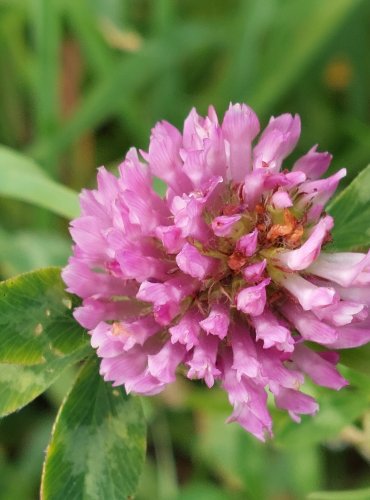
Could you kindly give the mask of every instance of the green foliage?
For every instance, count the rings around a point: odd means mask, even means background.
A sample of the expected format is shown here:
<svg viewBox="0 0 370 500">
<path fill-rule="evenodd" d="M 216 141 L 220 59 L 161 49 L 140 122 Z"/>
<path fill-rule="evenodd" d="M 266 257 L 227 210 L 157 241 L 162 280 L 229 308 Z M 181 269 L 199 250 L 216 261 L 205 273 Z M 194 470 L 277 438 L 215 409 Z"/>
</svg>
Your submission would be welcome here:
<svg viewBox="0 0 370 500">
<path fill-rule="evenodd" d="M 305 446 L 297 449 L 288 447 L 277 452 L 274 442 L 264 444 L 258 442 L 236 425 L 225 425 L 225 420 L 227 413 L 220 412 L 212 414 L 208 413 L 203 417 L 202 426 L 196 441 L 193 452 L 195 458 L 204 462 L 219 479 L 231 489 L 240 493 L 236 498 L 269 499 L 278 494 L 282 496 L 288 490 L 296 496 L 292 498 L 303 498 L 305 494 L 318 488 L 320 481 L 320 456 L 317 448 L 307 440 Z M 268 472 L 269 481 L 265 479 Z"/>
<path fill-rule="evenodd" d="M 88 498 L 95 499 L 103 498 L 116 499 L 129 498 L 135 491 L 145 456 L 145 423 L 139 399 L 126 395 L 122 388 L 113 389 L 102 380 L 98 372 L 98 361 L 94 359 L 86 364 L 60 409 L 53 429 L 51 441 L 48 448 L 43 473 L 41 491 L 42 498 L 56 500 Z"/>
<path fill-rule="evenodd" d="M 355 178 L 356 179 L 337 196 L 333 200 L 328 207 L 328 211 L 335 219 L 335 225 L 333 231 L 333 247 L 337 250 L 365 249 L 369 247 L 370 243 L 370 205 L 369 201 L 370 171 L 370 164 Z"/>
<path fill-rule="evenodd" d="M 0 195 L 31 203 L 37 206 L 45 208 L 55 213 L 64 217 L 71 218 L 77 215 L 79 210 L 76 194 L 70 189 L 50 179 L 32 160 L 27 158 L 4 147 L 0 147 Z"/>
<path fill-rule="evenodd" d="M 64 292 L 64 285 L 60 277 L 60 268 L 50 268 L 24 274 L 0 283 L 0 362 L 27 365 L 33 365 L 52 361 L 71 354 L 87 345 L 87 336 L 72 316 L 72 308 L 76 306 L 75 298 Z"/>
<path fill-rule="evenodd" d="M 366 374 L 370 376 L 370 365 L 369 361 L 370 357 L 370 345 L 368 344 L 359 348 L 347 349 L 342 351 L 340 360 L 341 364 L 349 367 L 355 370 Z"/>
<path fill-rule="evenodd" d="M 66 293 L 60 277 L 60 268 L 50 268 L 24 274 L 0 283 L 0 415 L 5 415 L 20 408 L 34 399 L 51 385 L 67 366 L 84 358 L 90 350 L 85 332 L 74 320 L 72 314 L 72 307 L 76 305 L 75 298 Z"/>
<path fill-rule="evenodd" d="M 103 382 L 98 372 L 98 362 L 96 358 L 84 366 L 72 390 L 61 407 L 59 416 L 56 421 L 48 451 L 43 479 L 43 498 L 79 498 L 87 493 L 90 498 L 99 498 L 108 494 L 111 499 L 130 496 L 135 490 L 144 458 L 145 448 L 145 423 L 139 399 L 126 395 L 121 388 L 113 389 Z M 74 298 L 65 292 L 58 268 L 50 268 L 24 274 L 0 283 L 0 415 L 6 415 L 24 406 L 43 392 L 71 365 L 85 358 L 91 350 L 84 331 L 72 317 L 72 309 L 77 305 Z"/>
<path fill-rule="evenodd" d="M 341 491 L 319 492 L 312 493 L 308 495 L 307 500 L 368 500 L 370 497 L 370 488 L 365 488 L 367 489 L 355 490 Z"/>
<path fill-rule="evenodd" d="M 71 354 L 62 357 L 49 360 L 41 364 L 32 366 L 24 366 L 0 363 L 0 416 L 5 416 L 21 408 L 32 401 L 52 385 L 68 366 L 81 360 L 88 355 L 90 349 L 83 347 Z"/>
</svg>

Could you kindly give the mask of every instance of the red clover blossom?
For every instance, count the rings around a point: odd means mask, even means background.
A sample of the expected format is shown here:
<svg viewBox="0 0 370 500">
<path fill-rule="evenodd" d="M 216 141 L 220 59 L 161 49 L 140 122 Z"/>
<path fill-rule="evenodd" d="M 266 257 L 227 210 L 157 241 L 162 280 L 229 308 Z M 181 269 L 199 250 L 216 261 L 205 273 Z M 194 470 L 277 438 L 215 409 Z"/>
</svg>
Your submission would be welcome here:
<svg viewBox="0 0 370 500">
<path fill-rule="evenodd" d="M 283 161 L 294 150 L 300 135 L 300 118 L 286 114 L 272 118 L 253 147 L 260 128 L 256 114 L 245 104 L 230 105 L 221 125 L 212 106 L 204 119 L 193 109 L 185 121 L 182 134 L 168 122 L 160 122 L 153 128 L 148 152 L 140 152 L 144 162 L 132 148 L 119 168 L 119 179 L 101 167 L 96 190 L 84 190 L 81 195 L 81 216 L 71 223 L 71 233 L 75 243 L 74 253 L 63 273 L 68 289 L 82 298 L 82 306 L 75 310 L 75 318 L 91 333 L 91 342 L 101 360 L 101 376 L 115 385 L 124 385 L 127 392 L 149 395 L 157 394 L 174 381 L 179 364 L 186 368 L 188 379 L 202 379 L 209 388 L 218 382 L 226 391 L 233 409 L 229 421 L 236 421 L 262 441 L 272 432 L 272 422 L 267 406 L 267 389 L 272 393 L 277 407 L 288 411 L 293 420 L 300 421 L 300 414 L 314 414 L 318 408 L 316 400 L 299 390 L 306 374 L 316 384 L 338 390 L 347 384 L 336 368 L 338 349 L 358 346 L 370 341 L 370 323 L 366 313 L 370 298 L 370 253 L 330 253 L 332 218 L 323 209 L 346 173 L 345 169 L 321 180 L 331 161 L 331 154 L 313 149 L 295 162 L 290 171 L 283 168 Z M 152 190 L 153 175 L 161 179 L 169 186 L 163 199 Z M 320 344 L 314 351 L 305 341 Z"/>
</svg>

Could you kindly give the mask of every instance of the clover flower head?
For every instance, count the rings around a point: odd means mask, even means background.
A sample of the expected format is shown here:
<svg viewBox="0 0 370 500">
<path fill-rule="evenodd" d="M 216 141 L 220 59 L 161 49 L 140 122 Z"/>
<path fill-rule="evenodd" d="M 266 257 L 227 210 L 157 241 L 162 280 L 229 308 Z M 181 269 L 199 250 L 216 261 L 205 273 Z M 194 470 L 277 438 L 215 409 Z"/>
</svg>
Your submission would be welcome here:
<svg viewBox="0 0 370 500">
<path fill-rule="evenodd" d="M 348 383 L 336 369 L 338 358 L 337 349 L 359 346 L 370 340 L 370 323 L 366 316 L 370 299 L 370 253 L 330 253 L 330 244 L 334 219 L 323 211 L 346 170 L 322 179 L 331 161 L 331 155 L 314 147 L 287 170 L 284 161 L 296 145 L 300 135 L 300 118 L 289 114 L 273 117 L 261 135 L 259 121 L 253 110 L 243 103 L 229 106 L 220 124 L 214 109 L 210 106 L 207 117 L 202 117 L 193 109 L 185 121 L 182 133 L 164 120 L 153 127 L 148 152 L 131 149 L 120 166 L 118 178 L 103 168 L 99 169 L 96 190 L 84 190 L 81 195 L 81 215 L 71 223 L 71 233 L 75 243 L 73 255 L 63 273 L 68 289 L 82 298 L 82 305 L 75 310 L 75 317 L 91 333 L 91 342 L 101 360 L 101 376 L 115 385 L 124 385 L 127 392 L 148 395 L 157 394 L 176 378 L 176 370 L 181 364 L 189 379 L 203 379 L 208 388 L 220 383 L 234 409 L 228 421 L 236 421 L 262 441 L 272 433 L 272 423 L 267 404 L 267 392 L 272 393 L 277 407 L 286 411 L 298 422 L 301 414 L 314 414 L 319 408 L 313 397 L 299 391 L 306 375 L 316 384 L 338 390 Z M 167 183 L 167 193 L 162 199 L 153 189 L 153 175 Z"/>
</svg>

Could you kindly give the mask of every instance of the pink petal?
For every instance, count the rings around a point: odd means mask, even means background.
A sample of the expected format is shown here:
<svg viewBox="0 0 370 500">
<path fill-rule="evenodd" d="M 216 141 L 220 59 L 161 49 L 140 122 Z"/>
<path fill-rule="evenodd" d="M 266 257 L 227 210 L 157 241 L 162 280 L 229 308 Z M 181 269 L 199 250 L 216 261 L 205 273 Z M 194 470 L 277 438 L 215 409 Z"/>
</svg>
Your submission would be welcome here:
<svg viewBox="0 0 370 500">
<path fill-rule="evenodd" d="M 264 189 L 275 189 L 281 187 L 285 187 L 285 189 L 290 189 L 301 184 L 307 178 L 303 172 L 281 172 L 275 173 L 270 171 L 266 168 L 264 171 L 265 174 L 264 179 Z"/>
<path fill-rule="evenodd" d="M 231 235 L 233 231 L 234 226 L 241 218 L 240 214 L 229 216 L 219 216 L 213 219 L 211 226 L 215 235 L 221 237 L 225 237 Z"/>
<path fill-rule="evenodd" d="M 201 254 L 196 248 L 188 243 L 185 244 L 180 252 L 176 257 L 176 261 L 179 268 L 185 273 L 193 277 L 201 280 L 212 273 L 216 268 L 217 264 L 217 260 L 211 257 L 206 256 Z"/>
<path fill-rule="evenodd" d="M 289 195 L 286 191 L 277 191 L 272 195 L 271 200 L 271 202 L 275 208 L 279 209 L 286 208 L 293 206 L 293 203 Z"/>
<path fill-rule="evenodd" d="M 267 278 L 257 285 L 242 289 L 238 294 L 236 298 L 236 303 L 237 309 L 245 313 L 254 316 L 256 316 L 262 313 L 265 307 L 266 301 L 266 286 L 270 283 L 271 279 Z"/>
<path fill-rule="evenodd" d="M 129 300 L 116 301 L 104 300 L 91 297 L 83 300 L 83 305 L 74 310 L 73 315 L 78 322 L 86 329 L 91 330 L 97 326 L 100 321 L 109 321 L 125 319 L 129 320 L 133 318 L 137 318 L 143 312 L 143 305 L 138 303 L 133 303 Z"/>
<path fill-rule="evenodd" d="M 91 216 L 84 216 L 71 221 L 70 232 L 73 238 L 73 239 L 80 249 L 88 254 L 97 262 L 101 261 L 104 262 L 111 257 L 104 234 L 106 227 L 103 221 Z"/>
<path fill-rule="evenodd" d="M 162 391 L 165 385 L 147 373 L 147 354 L 142 348 L 138 347 L 122 354 L 114 358 L 103 358 L 101 362 L 100 372 L 106 381 L 113 381 L 113 386 L 124 385 L 127 393 L 134 392 L 139 394 L 152 395 L 156 394 Z"/>
<path fill-rule="evenodd" d="M 313 201 L 315 205 L 319 205 L 322 207 L 327 203 L 336 190 L 341 179 L 346 176 L 346 169 L 341 169 L 333 175 L 325 179 L 321 179 L 313 181 L 308 181 L 302 184 L 299 188 L 300 193 L 303 195 L 301 200 L 300 205 L 304 206 Z"/>
<path fill-rule="evenodd" d="M 302 171 L 306 174 L 307 178 L 314 180 L 320 178 L 325 173 L 328 168 L 330 164 L 332 159 L 332 155 L 327 152 L 316 152 L 317 145 L 310 149 L 308 153 L 300 158 L 295 162 L 293 166 L 292 171 Z"/>
<path fill-rule="evenodd" d="M 272 171 L 279 171 L 283 159 L 291 153 L 299 139 L 301 126 L 300 125 L 300 119 L 298 115 L 293 116 L 289 114 L 283 114 L 276 118 L 272 117 L 267 127 L 262 134 L 258 143 L 254 150 L 254 169 L 259 168 L 263 168 L 263 163 L 268 165 Z"/>
<path fill-rule="evenodd" d="M 168 122 L 164 121 L 158 123 L 152 130 L 148 154 L 142 154 L 149 163 L 150 168 L 154 175 L 161 179 L 173 189 L 179 193 L 190 190 L 191 184 L 189 180 L 182 170 L 182 163 L 179 153 L 182 142 L 182 137 L 179 131 Z"/>
<path fill-rule="evenodd" d="M 265 258 L 264 260 L 261 261 L 243 268 L 242 273 L 244 278 L 247 282 L 251 282 L 258 281 L 262 276 L 265 270 L 267 262 Z"/>
<path fill-rule="evenodd" d="M 285 316 L 295 327 L 305 340 L 316 342 L 325 345 L 330 344 L 336 340 L 338 336 L 336 329 L 321 321 L 313 314 L 309 311 L 304 311 L 298 306 L 292 303 L 288 302 L 282 306 L 282 311 Z"/>
<path fill-rule="evenodd" d="M 247 396 L 247 398 L 239 402 L 238 401 L 234 403 L 234 410 L 232 414 L 227 420 L 228 423 L 235 421 L 262 441 L 265 441 L 266 435 L 271 436 L 272 434 L 272 420 L 267 408 L 267 395 L 263 387 L 257 385 L 244 377 L 241 383 L 244 387 L 244 391 Z"/>
<path fill-rule="evenodd" d="M 142 255 L 133 249 L 132 251 L 124 250 L 116 253 L 116 257 L 123 275 L 124 279 L 136 279 L 139 283 L 145 280 L 152 279 L 166 279 L 170 270 L 173 266 L 170 262 L 147 255 Z"/>
<path fill-rule="evenodd" d="M 204 118 L 197 114 L 195 107 L 193 108 L 186 119 L 185 118 L 183 133 L 183 148 L 190 150 L 198 150 L 202 149 L 203 145 L 203 141 L 209 136 L 209 131 L 211 127 L 218 125 L 218 121 L 217 116 L 214 109 L 210 108 L 208 117 Z"/>
<path fill-rule="evenodd" d="M 302 344 L 297 345 L 292 357 L 295 362 L 316 384 L 338 390 L 349 384 L 340 374 L 331 363 L 322 358 L 320 355 Z"/>
<path fill-rule="evenodd" d="M 246 375 L 248 377 L 256 377 L 259 372 L 259 364 L 257 357 L 256 348 L 252 339 L 251 334 L 247 326 L 242 326 L 235 323 L 232 328 L 232 342 L 233 362 L 232 367 L 236 372 L 236 377 L 240 382 L 242 375 Z"/>
<path fill-rule="evenodd" d="M 210 177 L 219 176 L 225 177 L 227 163 L 224 138 L 221 129 L 218 124 L 213 123 L 207 118 L 204 123 L 204 127 L 198 127 L 197 132 L 199 135 L 201 144 L 199 148 L 193 149 L 188 149 L 184 148 L 179 152 L 184 162 L 183 170 L 191 180 L 194 187 L 199 189 Z"/>
<path fill-rule="evenodd" d="M 236 245 L 236 249 L 240 252 L 244 254 L 246 256 L 252 256 L 255 252 L 257 247 L 258 235 L 258 231 L 256 228 L 254 231 L 245 235 L 239 239 Z"/>
<path fill-rule="evenodd" d="M 261 315 L 253 317 L 253 324 L 256 330 L 256 339 L 263 341 L 265 349 L 275 346 L 279 350 L 290 352 L 294 351 L 294 341 L 289 330 L 279 323 L 277 319 L 271 311 L 266 308 Z"/>
<path fill-rule="evenodd" d="M 319 406 L 316 401 L 312 397 L 295 390 L 282 388 L 275 394 L 275 401 L 277 407 L 283 409 L 288 410 L 290 415 L 295 421 L 299 422 L 301 420 L 297 414 L 314 414 L 318 412 Z"/>
<path fill-rule="evenodd" d="M 236 405 L 234 410 L 231 416 L 227 419 L 226 423 L 236 422 L 262 442 L 266 442 L 266 436 L 272 437 L 272 422 L 270 416 L 263 415 L 263 419 L 258 416 L 251 410 L 249 405 L 245 403 L 241 403 Z"/>
<path fill-rule="evenodd" d="M 363 304 L 370 306 L 370 286 L 366 286 L 362 287 L 358 286 L 352 286 L 349 288 L 338 286 L 340 285 L 333 284 L 333 286 L 337 292 L 343 300 L 347 300 Z"/>
<path fill-rule="evenodd" d="M 181 249 L 185 242 L 185 241 L 182 237 L 181 233 L 181 229 L 176 226 L 158 226 L 155 231 L 156 231 L 156 236 L 161 240 L 163 245 L 167 252 L 171 254 L 178 253 Z"/>
<path fill-rule="evenodd" d="M 103 205 L 109 205 L 117 196 L 119 192 L 118 179 L 111 173 L 107 171 L 103 166 L 98 169 L 97 179 L 98 191 L 96 194 L 98 201 Z"/>
<path fill-rule="evenodd" d="M 281 285 L 287 289 L 300 303 L 304 310 L 309 310 L 315 307 L 325 306 L 333 303 L 335 296 L 335 291 L 333 288 L 316 286 L 299 275 L 294 273 L 295 274 L 287 275 L 281 280 Z"/>
<path fill-rule="evenodd" d="M 236 182 L 240 182 L 244 180 L 245 176 L 251 167 L 251 143 L 258 133 L 260 128 L 258 118 L 251 108 L 244 104 L 239 104 L 231 105 L 225 114 L 222 126 L 222 130 L 225 138 L 228 142 L 230 147 L 229 158 L 230 178 Z"/>
<path fill-rule="evenodd" d="M 304 383 L 304 377 L 302 373 L 289 367 L 285 366 L 284 362 L 285 360 L 282 355 L 282 353 L 272 348 L 268 349 L 264 349 L 259 346 L 258 351 L 258 359 L 261 365 L 262 376 L 267 378 L 271 390 L 276 392 L 281 386 L 283 387 L 297 390 Z"/>
<path fill-rule="evenodd" d="M 358 347 L 367 344 L 370 340 L 370 325 L 369 320 L 365 320 L 367 321 L 352 324 L 337 328 L 338 338 L 332 343 L 327 346 L 334 349 L 338 349 L 351 348 Z"/>
<path fill-rule="evenodd" d="M 169 328 L 169 332 L 171 333 L 171 342 L 174 343 L 178 342 L 186 346 L 186 349 L 189 350 L 199 343 L 200 324 L 202 317 L 200 313 L 196 309 L 192 309 L 187 311 L 177 324 Z"/>
<path fill-rule="evenodd" d="M 156 378 L 162 383 L 167 384 L 176 380 L 176 370 L 178 366 L 185 359 L 186 350 L 184 346 L 178 343 L 174 344 L 168 340 L 163 346 L 158 353 L 148 355 L 148 370 L 151 375 Z"/>
<path fill-rule="evenodd" d="M 314 314 L 321 320 L 324 320 L 329 323 L 335 326 L 343 326 L 350 323 L 355 319 L 357 319 L 361 321 L 365 319 L 368 315 L 367 311 L 364 304 L 359 304 L 354 302 L 340 301 L 338 303 L 327 306 L 321 308 L 313 309 Z"/>
<path fill-rule="evenodd" d="M 370 271 L 370 250 L 367 254 L 346 252 L 330 253 L 321 253 L 318 259 L 309 267 L 308 271 L 325 279 L 333 281 L 344 287 L 347 287 L 353 284 L 356 284 L 357 280 L 361 280 L 361 276 L 369 269 Z M 370 274 L 369 277 L 366 284 L 370 284 Z M 366 283 L 361 282 L 362 285 Z"/>
<path fill-rule="evenodd" d="M 292 270 L 301 270 L 305 269 L 316 260 L 319 255 L 322 245 L 329 232 L 332 228 L 334 224 L 333 218 L 329 216 L 326 216 L 318 222 L 306 242 L 299 248 L 295 250 L 283 252 L 278 255 L 278 259 L 283 265 Z"/>
<path fill-rule="evenodd" d="M 91 332 L 91 343 L 92 347 L 96 348 L 99 356 L 107 358 L 111 358 L 116 356 L 120 354 L 124 351 L 123 344 L 111 334 L 112 329 L 112 325 L 104 322 L 100 322 Z"/>
<path fill-rule="evenodd" d="M 229 311 L 227 307 L 221 304 L 214 304 L 211 309 L 209 316 L 203 320 L 199 323 L 203 330 L 210 334 L 217 336 L 221 340 L 225 338 L 228 332 L 230 321 L 230 315 Z"/>
<path fill-rule="evenodd" d="M 75 257 L 71 257 L 68 266 L 62 270 L 62 277 L 67 286 L 67 291 L 74 293 L 83 298 L 91 297 L 98 298 L 109 298 L 113 296 L 132 296 L 136 293 L 137 285 L 129 281 L 125 281 L 108 274 L 91 270 L 89 266 Z"/>
<path fill-rule="evenodd" d="M 243 196 L 249 210 L 253 210 L 258 202 L 260 202 L 262 194 L 265 188 L 264 184 L 265 180 L 265 172 L 262 170 L 258 170 L 250 173 L 246 175 L 244 184 L 243 185 Z"/>
<path fill-rule="evenodd" d="M 187 376 L 190 379 L 204 379 L 206 384 L 209 388 L 213 386 L 215 378 L 219 378 L 221 374 L 220 370 L 216 367 L 216 363 L 219 341 L 217 337 L 212 335 L 208 335 L 204 336 L 200 336 L 198 345 L 194 349 L 192 358 L 185 363 L 189 366 L 189 370 Z"/>
</svg>

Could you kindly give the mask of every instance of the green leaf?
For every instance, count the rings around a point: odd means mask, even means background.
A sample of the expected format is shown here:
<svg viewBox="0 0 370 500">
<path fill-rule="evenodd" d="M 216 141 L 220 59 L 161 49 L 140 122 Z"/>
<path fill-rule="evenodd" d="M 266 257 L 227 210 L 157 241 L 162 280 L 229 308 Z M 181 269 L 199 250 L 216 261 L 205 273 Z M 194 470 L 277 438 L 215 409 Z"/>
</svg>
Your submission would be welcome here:
<svg viewBox="0 0 370 500">
<path fill-rule="evenodd" d="M 370 488 L 366 488 L 366 489 L 339 491 L 315 492 L 308 495 L 307 500 L 368 500 L 370 497 Z"/>
<path fill-rule="evenodd" d="M 314 445 L 305 446 L 303 454 L 301 448 L 275 450 L 275 440 L 265 443 L 259 442 L 237 424 L 225 425 L 225 419 L 230 413 L 230 408 L 227 412 L 209 409 L 201 412 L 202 427 L 193 443 L 193 456 L 205 466 L 210 469 L 212 477 L 216 477 L 219 482 L 241 492 L 236 498 L 265 499 L 285 497 L 301 499 L 308 493 L 320 487 L 320 462 L 318 450 Z M 266 481 L 266 463 L 269 471 L 269 481 Z M 289 472 L 294 469 L 294 476 Z M 203 498 L 200 494 L 197 498 Z"/>
<path fill-rule="evenodd" d="M 77 216 L 79 212 L 77 194 L 72 190 L 58 183 L 47 177 L 34 161 L 1 145 L 0 148 L 0 195 L 11 198 L 31 203 L 39 207 L 45 208 L 61 216 L 68 218 L 72 218 Z"/>
<path fill-rule="evenodd" d="M 346 188 L 331 202 L 327 208 L 328 212 L 335 218 L 335 225 L 332 232 L 333 238 L 333 242 L 332 247 L 338 250 L 346 250 L 362 248 L 367 248 L 370 244 L 370 192 L 369 188 L 370 184 L 370 164 L 356 177 L 350 185 Z"/>
<path fill-rule="evenodd" d="M 345 349 L 341 350 L 340 355 L 340 363 L 357 371 L 370 375 L 370 343 L 361 347 L 352 349 Z"/>
<path fill-rule="evenodd" d="M 41 497 L 45 500 L 61 500 L 100 499 L 119 500 L 130 498 L 135 492 L 144 461 L 146 428 L 140 400 L 131 396 L 127 396 L 122 388 L 113 388 L 102 380 L 98 372 L 98 360 L 94 359 L 84 366 L 74 386 L 61 407 L 55 423 L 44 466 L 41 489 Z"/>
<path fill-rule="evenodd" d="M 84 346 L 74 352 L 70 355 L 48 361 L 45 363 L 33 366 L 23 366 L 0 363 L 0 417 L 5 416 L 23 407 L 45 391 L 62 373 L 68 366 L 82 359 L 88 355 L 90 351 L 90 347 Z"/>
<path fill-rule="evenodd" d="M 27 273 L 0 283 L 0 362 L 25 365 L 30 365 L 52 361 L 70 354 L 88 344 L 87 335 L 74 319 L 72 315 L 72 308 L 76 305 L 75 298 L 65 292 L 59 268 L 48 268 Z"/>
</svg>

